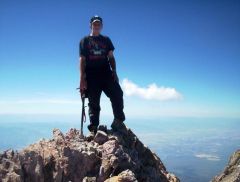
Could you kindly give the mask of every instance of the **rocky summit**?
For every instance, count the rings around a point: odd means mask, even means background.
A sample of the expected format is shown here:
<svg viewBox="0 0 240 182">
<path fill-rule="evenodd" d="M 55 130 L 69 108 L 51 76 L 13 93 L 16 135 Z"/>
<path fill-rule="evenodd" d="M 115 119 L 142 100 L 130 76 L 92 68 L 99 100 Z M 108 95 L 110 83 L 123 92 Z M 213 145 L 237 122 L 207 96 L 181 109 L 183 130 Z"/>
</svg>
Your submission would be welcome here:
<svg viewBox="0 0 240 182">
<path fill-rule="evenodd" d="M 223 171 L 222 173 L 217 176 L 215 176 L 211 182 L 240 182 L 240 149 L 236 151 L 230 156 L 230 157 L 229 161 L 227 165 Z"/>
<path fill-rule="evenodd" d="M 91 138 L 87 137 L 81 138 L 80 135 L 79 130 L 72 128 L 64 135 L 59 129 L 53 129 L 53 137 L 50 139 L 43 139 L 20 150 L 19 151 L 11 149 L 5 151 L 0 154 L 0 182 L 72 182 L 179 182 L 180 180 L 173 174 L 167 171 L 164 165 L 158 156 L 139 140 L 137 136 L 126 126 L 120 130 L 116 131 L 109 129 L 104 125 L 100 125 L 95 136 Z"/>
</svg>

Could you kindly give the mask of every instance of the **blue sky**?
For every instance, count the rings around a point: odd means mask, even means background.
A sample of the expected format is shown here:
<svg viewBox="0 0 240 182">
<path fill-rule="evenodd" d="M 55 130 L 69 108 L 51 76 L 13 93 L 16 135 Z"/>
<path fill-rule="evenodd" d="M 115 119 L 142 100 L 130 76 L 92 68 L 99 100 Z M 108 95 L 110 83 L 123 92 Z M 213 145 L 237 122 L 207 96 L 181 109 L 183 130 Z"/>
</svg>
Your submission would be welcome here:
<svg viewBox="0 0 240 182">
<path fill-rule="evenodd" d="M 16 113 L 27 114 L 43 113 L 58 114 L 80 114 L 80 108 L 81 104 L 79 94 L 75 89 L 79 84 L 79 64 L 78 49 L 80 38 L 90 33 L 89 22 L 90 17 L 96 14 L 102 16 L 104 25 L 102 33 L 110 37 L 115 47 L 115 55 L 120 82 L 124 92 L 125 110 L 127 117 L 195 116 L 200 117 L 240 117 L 240 2 L 236 0 L 202 1 L 115 1 L 61 1 L 34 1 L 0 0 L 0 114 L 12 114 Z M 102 115 L 112 115 L 111 105 L 109 100 L 103 93 L 101 103 Z"/>
</svg>

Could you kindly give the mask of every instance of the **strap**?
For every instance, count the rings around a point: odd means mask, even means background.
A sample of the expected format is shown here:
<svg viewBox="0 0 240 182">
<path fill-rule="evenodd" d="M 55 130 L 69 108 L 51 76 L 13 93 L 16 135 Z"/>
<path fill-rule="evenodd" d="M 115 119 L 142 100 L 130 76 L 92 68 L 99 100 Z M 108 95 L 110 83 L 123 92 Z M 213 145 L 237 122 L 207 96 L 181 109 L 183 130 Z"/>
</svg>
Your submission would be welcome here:
<svg viewBox="0 0 240 182">
<path fill-rule="evenodd" d="M 84 116 L 83 122 L 86 122 L 86 116 L 85 111 L 85 107 L 86 107 L 88 106 L 84 106 L 83 113 L 83 118 Z"/>
</svg>

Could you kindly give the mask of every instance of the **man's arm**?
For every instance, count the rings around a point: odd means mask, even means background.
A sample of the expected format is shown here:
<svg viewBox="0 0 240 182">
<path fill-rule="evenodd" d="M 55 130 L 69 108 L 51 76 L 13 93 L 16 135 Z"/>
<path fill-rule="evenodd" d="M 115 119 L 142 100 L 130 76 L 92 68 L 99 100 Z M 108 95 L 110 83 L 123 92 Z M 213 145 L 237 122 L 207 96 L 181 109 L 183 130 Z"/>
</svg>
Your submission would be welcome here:
<svg viewBox="0 0 240 182">
<path fill-rule="evenodd" d="M 86 66 L 86 57 L 82 55 L 80 57 L 80 90 L 82 90 L 87 89 L 86 74 L 85 70 Z"/>
<path fill-rule="evenodd" d="M 86 74 L 86 58 L 87 52 L 85 46 L 85 37 L 81 39 L 79 43 L 79 50 L 80 72 L 80 90 L 82 94 L 83 90 L 87 89 Z"/>
<path fill-rule="evenodd" d="M 111 68 L 113 72 L 113 74 L 114 80 L 118 82 L 119 80 L 117 74 L 116 67 L 116 63 L 115 58 L 113 54 L 113 52 L 111 49 L 108 54 L 109 61 Z"/>
<path fill-rule="evenodd" d="M 85 56 L 82 56 L 81 54 L 80 59 L 80 79 L 84 78 L 85 80 L 86 76 L 85 68 L 86 66 L 86 60 Z"/>
</svg>

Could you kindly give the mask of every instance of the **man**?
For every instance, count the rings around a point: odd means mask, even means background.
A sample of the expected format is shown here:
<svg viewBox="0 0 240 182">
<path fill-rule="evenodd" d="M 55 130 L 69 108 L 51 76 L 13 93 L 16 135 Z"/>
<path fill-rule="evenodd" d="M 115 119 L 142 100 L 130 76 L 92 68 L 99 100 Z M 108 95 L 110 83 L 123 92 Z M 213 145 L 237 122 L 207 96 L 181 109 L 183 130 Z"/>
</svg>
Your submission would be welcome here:
<svg viewBox="0 0 240 182">
<path fill-rule="evenodd" d="M 90 132 L 90 135 L 95 135 L 99 124 L 100 109 L 100 98 L 102 90 L 110 100 L 111 102 L 114 118 L 111 126 L 113 130 L 117 130 L 124 126 L 123 122 L 125 119 L 125 115 L 123 111 L 124 106 L 123 99 L 123 92 L 120 86 L 116 68 L 116 64 L 115 59 L 113 53 L 114 49 L 115 49 L 110 38 L 106 35 L 102 35 L 101 32 L 103 25 L 103 21 L 101 17 L 96 15 L 90 19 L 90 26 L 91 30 L 90 34 L 83 37 L 80 41 L 79 45 L 80 67 L 80 89 L 81 95 L 84 91 L 86 94 L 89 102 L 88 104 L 89 108 L 88 112 L 90 121 L 88 128 Z"/>
</svg>

